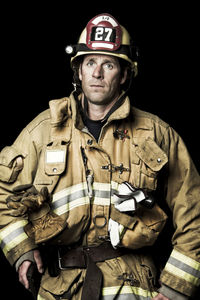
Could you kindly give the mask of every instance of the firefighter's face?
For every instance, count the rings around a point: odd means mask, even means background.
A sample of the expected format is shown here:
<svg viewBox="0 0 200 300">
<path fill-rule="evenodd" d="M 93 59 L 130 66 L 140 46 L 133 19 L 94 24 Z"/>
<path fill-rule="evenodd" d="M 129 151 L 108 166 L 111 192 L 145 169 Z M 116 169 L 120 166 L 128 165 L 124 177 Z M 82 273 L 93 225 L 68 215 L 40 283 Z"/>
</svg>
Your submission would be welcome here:
<svg viewBox="0 0 200 300">
<path fill-rule="evenodd" d="M 79 78 L 82 83 L 82 89 L 89 102 L 99 105 L 104 105 L 108 104 L 118 97 L 120 92 L 120 85 L 124 83 L 126 79 L 126 75 L 121 76 L 121 70 L 119 62 L 117 58 L 113 56 L 107 55 L 103 55 L 93 54 L 84 56 L 83 62 L 80 66 L 79 71 Z"/>
</svg>

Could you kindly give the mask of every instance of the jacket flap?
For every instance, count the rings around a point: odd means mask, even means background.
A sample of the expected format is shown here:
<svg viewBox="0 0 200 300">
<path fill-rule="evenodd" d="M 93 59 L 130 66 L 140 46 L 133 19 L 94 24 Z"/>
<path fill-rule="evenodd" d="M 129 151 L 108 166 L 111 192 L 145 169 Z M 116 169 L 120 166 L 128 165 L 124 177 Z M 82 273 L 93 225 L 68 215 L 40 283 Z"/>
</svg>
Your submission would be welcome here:
<svg viewBox="0 0 200 300">
<path fill-rule="evenodd" d="M 147 138 L 144 142 L 137 147 L 136 148 L 136 153 L 143 162 L 154 171 L 158 171 L 168 162 L 168 158 L 165 152 L 157 145 L 155 141 L 150 138 Z"/>
<path fill-rule="evenodd" d="M 0 154 L 0 164 L 11 168 L 14 160 L 16 158 L 19 156 L 25 157 L 24 156 L 24 154 L 23 154 L 15 148 L 12 146 L 5 146 L 7 147 L 3 148 Z"/>
</svg>

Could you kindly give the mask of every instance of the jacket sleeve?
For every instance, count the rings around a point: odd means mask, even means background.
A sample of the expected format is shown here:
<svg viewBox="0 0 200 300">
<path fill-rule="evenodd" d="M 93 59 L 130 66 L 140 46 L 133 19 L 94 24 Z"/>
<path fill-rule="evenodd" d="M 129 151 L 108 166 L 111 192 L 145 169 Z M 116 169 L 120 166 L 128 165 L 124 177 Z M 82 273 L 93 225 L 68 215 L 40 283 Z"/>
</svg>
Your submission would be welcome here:
<svg viewBox="0 0 200 300">
<path fill-rule="evenodd" d="M 169 168 L 167 188 L 167 195 L 166 200 L 172 212 L 174 229 L 175 229 L 172 239 L 173 250 L 161 274 L 161 282 L 165 285 L 185 295 L 191 296 L 194 295 L 200 284 L 200 177 L 196 169 L 184 143 L 178 134 L 174 130 L 170 128 L 164 140 L 164 147 L 169 157 Z"/>
<path fill-rule="evenodd" d="M 12 193 L 13 188 L 19 185 L 32 183 L 34 178 L 35 173 L 37 166 L 37 153 L 35 145 L 31 138 L 29 132 L 26 127 L 16 140 L 13 145 L 3 148 L 0 155 L 0 244 L 3 252 L 9 262 L 13 265 L 21 255 L 37 247 L 25 232 L 24 228 L 28 222 L 27 218 L 18 217 L 14 217 L 9 214 L 10 212 L 6 204 L 6 197 Z"/>
</svg>

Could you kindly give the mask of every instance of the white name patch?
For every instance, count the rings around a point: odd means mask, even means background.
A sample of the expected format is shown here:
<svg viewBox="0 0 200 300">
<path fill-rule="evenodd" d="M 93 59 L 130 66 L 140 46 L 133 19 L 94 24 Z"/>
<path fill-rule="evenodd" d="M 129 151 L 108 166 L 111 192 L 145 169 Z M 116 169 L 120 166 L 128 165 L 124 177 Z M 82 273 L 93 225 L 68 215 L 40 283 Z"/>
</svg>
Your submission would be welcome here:
<svg viewBox="0 0 200 300">
<path fill-rule="evenodd" d="M 61 150 L 47 150 L 46 153 L 46 163 L 63 163 L 65 160 L 65 151 Z"/>
</svg>

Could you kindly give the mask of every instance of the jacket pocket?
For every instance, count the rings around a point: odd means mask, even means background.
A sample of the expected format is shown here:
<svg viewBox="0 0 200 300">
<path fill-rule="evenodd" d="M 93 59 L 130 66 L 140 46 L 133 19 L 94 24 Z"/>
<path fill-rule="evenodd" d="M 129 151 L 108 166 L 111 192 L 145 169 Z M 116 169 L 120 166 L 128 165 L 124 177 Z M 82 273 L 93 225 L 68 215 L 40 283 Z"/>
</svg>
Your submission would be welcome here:
<svg viewBox="0 0 200 300">
<path fill-rule="evenodd" d="M 47 145 L 45 153 L 45 173 L 48 175 L 59 175 L 63 173 L 66 167 L 66 161 L 68 144 L 62 141 L 60 142 L 54 142 Z"/>
<path fill-rule="evenodd" d="M 26 156 L 19 151 L 13 146 L 5 146 L 7 147 L 3 148 L 0 154 L 0 180 L 4 182 L 11 183 L 12 183 L 16 180 L 19 173 L 23 168 L 23 160 L 25 157 Z"/>
<path fill-rule="evenodd" d="M 157 182 L 158 174 L 168 161 L 168 158 L 165 152 L 157 145 L 155 141 L 148 137 L 144 142 L 139 145 L 135 146 L 134 153 L 132 163 L 132 170 L 131 174 L 133 183 L 134 183 L 135 187 L 138 187 L 150 190 L 155 190 L 157 187 Z"/>
<path fill-rule="evenodd" d="M 68 147 L 68 143 L 63 141 L 55 141 L 45 145 L 40 156 L 38 167 L 34 182 L 34 185 L 40 187 L 47 185 L 49 185 L 49 192 L 53 192 L 52 191 L 58 181 L 60 176 L 66 169 L 66 164 Z"/>
<path fill-rule="evenodd" d="M 135 224 L 132 230 L 131 230 L 127 228 L 122 239 L 122 246 L 127 247 L 133 249 L 138 249 L 146 246 L 150 246 L 154 244 L 163 228 L 166 222 L 167 216 L 161 208 L 156 204 L 152 207 L 154 208 L 150 209 L 143 207 L 139 208 L 136 213 L 134 217 L 135 220 Z"/>
<path fill-rule="evenodd" d="M 79 287 L 82 286 L 83 282 L 82 273 L 84 272 L 80 269 L 74 269 L 68 268 L 67 270 L 61 271 L 59 276 L 55 277 L 50 277 L 48 273 L 48 271 L 47 270 L 42 278 L 41 284 L 41 288 L 39 293 L 42 297 L 43 294 L 46 298 L 44 299 L 69 299 L 66 296 L 62 298 L 62 295 L 64 295 L 68 294 L 69 298 L 78 291 Z"/>
<path fill-rule="evenodd" d="M 157 239 L 165 224 L 167 219 L 167 216 L 163 210 L 156 204 L 150 209 L 142 206 L 138 208 L 136 212 L 131 216 L 125 213 L 118 212 L 113 206 L 111 212 L 111 218 L 115 221 L 124 226 L 123 233 L 121 237 L 121 246 L 132 249 L 140 249 L 140 248 L 153 245 Z"/>
</svg>

